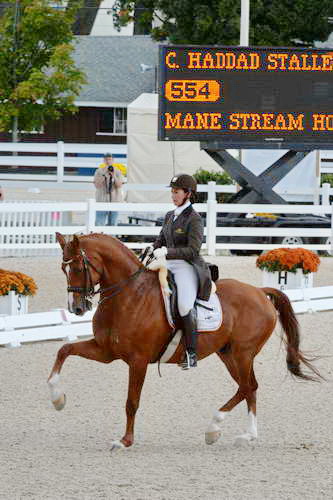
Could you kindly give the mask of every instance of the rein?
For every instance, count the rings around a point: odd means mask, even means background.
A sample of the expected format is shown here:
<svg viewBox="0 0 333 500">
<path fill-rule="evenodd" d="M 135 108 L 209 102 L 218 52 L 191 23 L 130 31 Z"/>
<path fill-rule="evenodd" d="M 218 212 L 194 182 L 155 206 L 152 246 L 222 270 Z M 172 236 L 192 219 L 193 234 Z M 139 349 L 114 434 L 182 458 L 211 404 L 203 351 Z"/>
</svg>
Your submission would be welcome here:
<svg viewBox="0 0 333 500">
<path fill-rule="evenodd" d="M 106 300 L 111 298 L 121 292 L 123 288 L 121 287 L 128 284 L 132 280 L 138 277 L 142 272 L 146 272 L 148 270 L 144 265 L 126 279 L 122 281 L 107 288 L 99 289 L 96 293 L 103 293 L 107 291 L 114 290 L 111 294 L 101 299 L 98 304 L 102 303 Z M 150 250 L 148 246 L 139 257 L 141 264 L 147 256 Z M 150 261 L 154 259 L 154 257 L 149 256 L 146 265 L 148 265 Z"/>
<path fill-rule="evenodd" d="M 111 294 L 107 296 L 100 299 L 98 303 L 99 306 L 102 303 L 106 300 L 111 298 L 119 293 L 123 290 L 124 286 L 128 284 L 129 282 L 138 277 L 141 273 L 146 271 L 146 267 L 141 267 L 126 279 L 109 287 L 103 289 L 99 288 L 94 294 L 100 293 L 104 293 L 111 290 L 115 290 Z"/>
</svg>

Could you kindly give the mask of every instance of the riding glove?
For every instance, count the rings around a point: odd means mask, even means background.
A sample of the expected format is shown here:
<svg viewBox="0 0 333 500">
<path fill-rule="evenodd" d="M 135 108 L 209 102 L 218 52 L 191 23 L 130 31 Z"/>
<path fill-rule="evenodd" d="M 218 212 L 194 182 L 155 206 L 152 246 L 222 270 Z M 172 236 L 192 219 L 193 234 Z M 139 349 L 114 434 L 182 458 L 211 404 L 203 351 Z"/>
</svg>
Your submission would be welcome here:
<svg viewBox="0 0 333 500">
<path fill-rule="evenodd" d="M 167 248 L 163 246 L 163 247 L 158 248 L 154 250 L 154 257 L 158 259 L 166 256 L 168 252 Z"/>
</svg>

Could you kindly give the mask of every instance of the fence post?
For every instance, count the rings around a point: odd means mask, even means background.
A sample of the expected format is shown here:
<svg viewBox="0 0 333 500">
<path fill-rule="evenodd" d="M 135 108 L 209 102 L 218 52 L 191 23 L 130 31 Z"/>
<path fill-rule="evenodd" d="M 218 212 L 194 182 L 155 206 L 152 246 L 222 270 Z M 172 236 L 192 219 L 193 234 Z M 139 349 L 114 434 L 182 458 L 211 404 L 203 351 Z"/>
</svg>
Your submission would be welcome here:
<svg viewBox="0 0 333 500">
<path fill-rule="evenodd" d="M 331 243 L 330 253 L 333 257 L 333 203 L 331 206 L 331 212 L 332 210 L 331 217 L 331 237 L 330 235 Z"/>
<path fill-rule="evenodd" d="M 64 142 L 62 141 L 58 141 L 57 144 L 57 181 L 58 183 L 63 182 L 64 178 Z"/>
<path fill-rule="evenodd" d="M 314 188 L 313 193 L 313 204 L 315 205 L 319 205 L 320 191 L 320 182 L 321 178 L 320 171 L 320 165 L 321 161 L 320 154 L 320 150 L 316 150 L 315 153 L 315 171 L 316 179 Z"/>
<path fill-rule="evenodd" d="M 323 183 L 322 187 L 322 191 L 321 204 L 324 205 L 329 205 L 330 193 L 330 187 L 331 187 L 329 183 Z"/>
<path fill-rule="evenodd" d="M 96 211 L 95 210 L 96 208 L 95 203 L 96 203 L 94 199 L 88 199 L 87 205 L 86 224 L 87 233 L 93 232 L 94 231 L 95 223 L 95 215 Z"/>
<path fill-rule="evenodd" d="M 207 210 L 206 225 L 207 235 L 206 233 L 207 251 L 208 255 L 215 256 L 216 250 L 216 222 L 217 204 L 216 200 L 207 200 Z"/>
<path fill-rule="evenodd" d="M 208 194 L 207 201 L 211 200 L 215 201 L 216 199 L 216 181 L 209 181 L 208 184 L 208 188 L 207 192 Z"/>
</svg>

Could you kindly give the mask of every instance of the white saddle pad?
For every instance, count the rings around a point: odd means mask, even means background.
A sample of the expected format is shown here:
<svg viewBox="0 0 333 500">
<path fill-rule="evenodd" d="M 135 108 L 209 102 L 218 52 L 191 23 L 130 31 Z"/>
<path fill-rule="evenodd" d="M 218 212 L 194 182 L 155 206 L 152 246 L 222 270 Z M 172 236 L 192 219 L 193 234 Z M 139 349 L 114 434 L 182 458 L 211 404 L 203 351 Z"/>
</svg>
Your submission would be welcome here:
<svg viewBox="0 0 333 500">
<path fill-rule="evenodd" d="M 218 330 L 222 323 L 222 311 L 221 304 L 216 293 L 211 295 L 209 302 L 197 300 L 197 302 L 203 304 L 205 308 L 197 306 L 197 332 L 208 332 Z M 181 340 L 182 334 L 182 330 L 177 330 L 176 333 L 163 354 L 160 359 L 160 362 L 167 363 L 175 353 Z M 168 321 L 171 327 L 174 328 L 174 324 L 171 315 L 170 300 L 169 296 L 165 295 L 162 290 L 166 313 Z M 208 306 L 211 310 L 206 309 Z"/>
<path fill-rule="evenodd" d="M 215 293 L 211 295 L 209 301 L 196 300 L 198 304 L 201 304 L 205 307 L 200 307 L 200 305 L 197 305 L 197 332 L 204 332 L 215 331 L 221 327 L 222 321 L 222 311 L 221 304 L 217 295 Z M 162 293 L 164 301 L 167 318 L 170 325 L 173 329 L 175 326 L 171 315 L 170 300 L 169 296 L 165 295 L 162 289 Z"/>
</svg>

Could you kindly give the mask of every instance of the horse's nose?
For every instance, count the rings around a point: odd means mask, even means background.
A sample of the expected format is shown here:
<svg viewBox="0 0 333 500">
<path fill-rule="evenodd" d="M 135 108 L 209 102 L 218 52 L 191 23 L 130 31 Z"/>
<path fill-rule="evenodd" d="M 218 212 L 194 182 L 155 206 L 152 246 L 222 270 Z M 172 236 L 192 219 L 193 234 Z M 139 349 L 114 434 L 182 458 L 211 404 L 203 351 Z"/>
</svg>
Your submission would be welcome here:
<svg viewBox="0 0 333 500">
<path fill-rule="evenodd" d="M 82 307 L 78 306 L 75 306 L 74 308 L 74 312 L 75 314 L 81 316 L 79 315 L 83 315 L 85 311 L 84 311 Z"/>
</svg>

